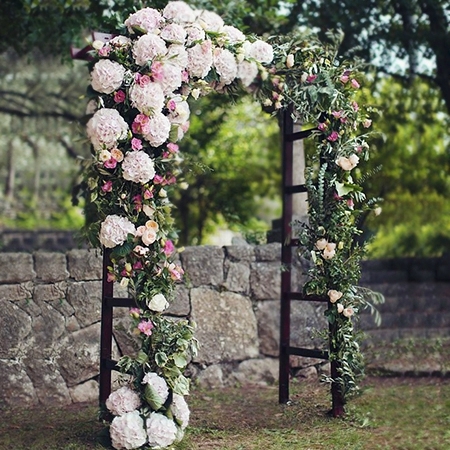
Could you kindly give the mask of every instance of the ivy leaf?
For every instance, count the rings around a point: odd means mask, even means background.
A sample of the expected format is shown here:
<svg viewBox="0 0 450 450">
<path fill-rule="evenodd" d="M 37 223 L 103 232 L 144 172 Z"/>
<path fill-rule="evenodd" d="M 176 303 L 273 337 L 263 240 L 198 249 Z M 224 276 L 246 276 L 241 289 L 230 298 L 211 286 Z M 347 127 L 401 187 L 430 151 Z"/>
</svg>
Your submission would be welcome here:
<svg viewBox="0 0 450 450">
<path fill-rule="evenodd" d="M 346 183 L 341 183 L 337 181 L 335 183 L 337 193 L 339 197 L 343 197 L 349 194 L 350 192 L 354 191 L 354 187 L 356 186 Z"/>
<path fill-rule="evenodd" d="M 133 248 L 134 248 L 134 244 L 130 242 L 126 242 L 120 246 L 114 248 L 113 252 L 111 253 L 111 257 L 114 259 L 118 259 L 124 257 L 132 252 Z"/>
<path fill-rule="evenodd" d="M 189 382 L 187 378 L 182 375 L 178 375 L 180 376 L 175 380 L 173 388 L 173 392 L 180 395 L 188 395 L 189 393 Z"/>
<path fill-rule="evenodd" d="M 156 364 L 160 367 L 164 367 L 168 360 L 168 359 L 167 355 L 163 352 L 157 352 L 155 355 L 155 360 Z"/>
<path fill-rule="evenodd" d="M 175 364 L 178 368 L 182 368 L 186 367 L 187 363 L 187 359 L 186 358 L 183 354 L 178 353 L 173 355 L 173 360 Z"/>
<path fill-rule="evenodd" d="M 164 402 L 162 398 L 161 397 L 151 385 L 147 384 L 145 388 L 144 395 L 145 401 L 150 405 L 152 409 L 156 411 L 158 410 L 163 406 Z"/>
</svg>

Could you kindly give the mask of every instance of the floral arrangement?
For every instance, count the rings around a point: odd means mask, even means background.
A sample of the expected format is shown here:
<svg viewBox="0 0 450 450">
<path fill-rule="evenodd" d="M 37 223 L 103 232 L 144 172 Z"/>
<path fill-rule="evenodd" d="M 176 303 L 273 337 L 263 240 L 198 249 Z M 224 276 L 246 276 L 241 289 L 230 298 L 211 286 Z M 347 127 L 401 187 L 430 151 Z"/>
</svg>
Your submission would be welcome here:
<svg viewBox="0 0 450 450">
<path fill-rule="evenodd" d="M 180 154 L 178 144 L 189 128 L 189 97 L 195 98 L 213 91 L 226 92 L 236 88 L 249 89 L 256 79 L 268 78 L 267 66 L 273 59 L 272 45 L 255 38 L 250 40 L 236 28 L 226 25 L 218 15 L 209 11 L 193 9 L 184 2 L 170 2 L 161 12 L 152 8 L 144 8 L 129 16 L 125 23 L 127 33 L 113 38 L 106 43 L 94 40 L 90 70 L 90 98 L 86 131 L 92 147 L 92 159 L 84 170 L 84 194 L 86 198 L 86 236 L 93 246 L 110 249 L 112 263 L 108 270 L 108 280 L 127 288 L 137 306 L 130 311 L 133 333 L 139 338 L 140 350 L 136 356 L 123 356 L 118 363 L 122 372 L 130 376 L 130 382 L 111 394 L 104 405 L 114 417 L 110 425 L 110 439 L 115 449 L 165 448 L 180 440 L 189 421 L 189 409 L 184 398 L 189 392 L 189 383 L 183 372 L 196 349 L 193 324 L 183 320 L 175 321 L 164 315 L 174 294 L 175 283 L 181 280 L 184 272 L 177 262 L 176 235 L 171 216 L 170 192 L 180 179 Z"/>
<path fill-rule="evenodd" d="M 370 114 L 376 112 L 359 104 L 355 100 L 362 78 L 361 67 L 357 64 L 339 60 L 336 53 L 343 35 L 329 34 L 329 44 L 325 45 L 312 35 L 284 42 L 278 38 L 272 42 L 276 50 L 274 64 L 276 68 L 275 83 L 277 90 L 272 93 L 277 102 L 282 97 L 284 101 L 293 105 L 293 114 L 311 130 L 314 141 L 314 150 L 309 156 L 305 177 L 308 196 L 308 223 L 298 223 L 293 225 L 299 236 L 299 252 L 311 261 L 307 282 L 304 286 L 304 294 L 327 297 L 329 306 L 325 314 L 332 328 L 324 334 L 330 345 L 330 360 L 338 361 L 338 377 L 327 380 L 338 385 L 343 399 L 358 391 L 358 380 L 363 374 L 363 360 L 352 318 L 361 310 L 369 307 L 379 323 L 380 319 L 374 305 L 384 301 L 382 295 L 357 286 L 360 276 L 360 262 L 366 249 L 356 239 L 362 233 L 358 228 L 358 218 L 370 210 L 379 213 L 378 199 L 367 199 L 354 175 L 360 162 L 369 158 L 368 131 L 372 123 Z"/>
<path fill-rule="evenodd" d="M 93 246 L 110 249 L 112 263 L 108 270 L 108 280 L 127 288 L 136 305 L 130 312 L 133 332 L 139 339 L 140 349 L 136 356 L 123 356 L 118 363 L 122 372 L 130 375 L 130 382 L 109 396 L 105 406 L 114 417 L 110 425 L 110 438 L 115 449 L 165 448 L 180 440 L 189 421 L 189 409 L 184 398 L 189 392 L 189 383 L 183 372 L 196 349 L 193 324 L 183 320 L 175 321 L 163 315 L 174 295 L 175 283 L 182 279 L 183 271 L 177 262 L 176 235 L 171 216 L 170 192 L 181 179 L 179 144 L 189 127 L 189 98 L 195 99 L 212 91 L 227 93 L 239 89 L 257 96 L 265 107 L 276 111 L 293 104 L 295 117 L 312 124 L 319 144 L 308 171 L 308 186 L 311 220 L 302 233 L 301 242 L 314 263 L 305 292 L 329 296 L 331 307 L 327 312 L 328 320 L 339 325 L 337 333 L 331 338 L 336 341 L 336 352 L 331 356 L 342 361 L 342 384 L 346 386 L 354 380 L 352 360 L 359 357 L 356 344 L 346 336 L 352 332 L 351 317 L 362 302 L 356 288 L 359 252 L 352 240 L 357 231 L 354 220 L 356 203 L 365 199 L 350 175 L 360 159 L 367 157 L 367 145 L 362 137 L 352 137 L 359 125 L 370 125 L 367 116 L 361 119 L 357 104 L 350 100 L 351 94 L 359 87 L 355 72 L 338 65 L 330 50 L 309 36 L 268 42 L 245 36 L 240 30 L 225 24 L 217 14 L 204 10 L 195 10 L 182 1 L 172 1 L 161 11 L 146 7 L 129 16 L 125 23 L 128 32 L 105 42 L 94 41 L 90 71 L 87 135 L 92 145 L 92 157 L 84 171 L 84 188 L 86 221 L 85 234 Z"/>
</svg>

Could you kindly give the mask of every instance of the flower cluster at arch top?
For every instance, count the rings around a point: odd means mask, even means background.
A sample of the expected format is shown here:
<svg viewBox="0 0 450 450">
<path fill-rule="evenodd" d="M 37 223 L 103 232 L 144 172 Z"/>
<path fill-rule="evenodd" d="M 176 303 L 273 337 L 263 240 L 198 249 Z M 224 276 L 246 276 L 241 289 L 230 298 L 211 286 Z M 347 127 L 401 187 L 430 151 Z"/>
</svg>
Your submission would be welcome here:
<svg viewBox="0 0 450 450">
<path fill-rule="evenodd" d="M 254 94 L 266 108 L 276 111 L 293 104 L 295 117 L 311 125 L 318 144 L 307 178 L 311 221 L 303 231 L 301 242 L 314 262 L 306 291 L 329 296 L 332 307 L 329 320 L 339 319 L 347 329 L 358 298 L 351 283 L 357 281 L 358 268 L 354 264 L 346 269 L 345 255 L 352 246 L 351 239 L 357 232 L 352 217 L 356 202 L 362 202 L 364 196 L 349 174 L 368 153 L 364 137 L 353 137 L 359 125 L 370 126 L 369 117 L 361 116 L 358 106 L 351 98 L 359 86 L 352 69 L 337 63 L 334 47 L 323 46 L 313 37 L 276 38 L 268 42 L 255 38 L 248 38 L 240 30 L 225 24 L 217 14 L 204 10 L 194 10 L 182 1 L 169 2 L 163 11 L 145 8 L 131 15 L 125 22 L 128 32 L 105 42 L 94 41 L 90 68 L 91 84 L 86 131 L 92 145 L 92 159 L 85 169 L 86 221 L 86 236 L 94 246 L 111 249 L 111 263 L 107 279 L 128 288 L 137 305 L 129 313 L 141 347 L 136 356 L 123 356 L 118 363 L 122 371 L 131 376 L 130 381 L 108 397 L 106 408 L 115 416 L 110 426 L 111 443 L 116 449 L 164 448 L 181 439 L 189 418 L 189 409 L 183 397 L 189 393 L 189 383 L 183 372 L 196 348 L 193 325 L 186 320 L 173 321 L 163 314 L 173 297 L 175 284 L 182 279 L 183 270 L 177 262 L 176 235 L 171 216 L 170 192 L 182 178 L 178 143 L 189 129 L 189 98 L 195 99 L 212 91 L 225 93 L 236 88 Z M 342 285 L 334 271 L 340 273 L 352 270 L 353 274 Z M 349 354 L 335 355 L 345 360 Z"/>
</svg>

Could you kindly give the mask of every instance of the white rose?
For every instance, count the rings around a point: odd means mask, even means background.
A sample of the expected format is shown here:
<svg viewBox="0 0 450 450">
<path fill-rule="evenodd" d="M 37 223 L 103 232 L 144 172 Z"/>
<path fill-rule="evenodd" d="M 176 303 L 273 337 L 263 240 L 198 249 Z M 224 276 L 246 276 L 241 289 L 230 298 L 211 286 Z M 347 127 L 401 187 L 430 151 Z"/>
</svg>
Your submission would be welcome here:
<svg viewBox="0 0 450 450">
<path fill-rule="evenodd" d="M 109 149 L 116 147 L 118 141 L 122 139 L 126 138 L 129 129 L 127 124 L 116 109 L 102 108 L 95 112 L 91 119 L 87 123 L 86 128 L 87 134 L 90 139 L 93 146 L 96 150 L 100 150 L 104 148 Z"/>
<path fill-rule="evenodd" d="M 119 416 L 132 411 L 140 407 L 141 401 L 139 395 L 134 391 L 127 386 L 123 386 L 110 394 L 105 403 L 108 410 L 115 416 Z"/>
<path fill-rule="evenodd" d="M 150 310 L 157 312 L 163 312 L 169 305 L 164 295 L 160 293 L 153 296 L 150 301 L 147 302 L 147 305 Z"/>
<path fill-rule="evenodd" d="M 343 293 L 339 291 L 335 290 L 329 290 L 327 294 L 329 297 L 331 303 L 336 303 L 343 295 Z"/>
<path fill-rule="evenodd" d="M 115 449 L 125 449 L 130 450 L 139 448 L 147 442 L 147 434 L 144 428 L 144 421 L 141 417 L 138 411 L 133 411 L 114 418 L 110 427 L 110 434 L 112 445 Z"/>
<path fill-rule="evenodd" d="M 142 151 L 134 151 L 128 153 L 125 157 L 122 164 L 123 176 L 124 179 L 137 183 L 144 184 L 154 178 L 155 174 L 154 164 L 153 161 L 148 154 Z"/>
<path fill-rule="evenodd" d="M 99 238 L 101 244 L 107 248 L 112 248 L 116 246 L 121 245 L 126 241 L 128 234 L 135 235 L 136 231 L 134 224 L 125 217 L 123 217 L 116 215 L 110 215 L 102 222 L 101 226 Z"/>
<path fill-rule="evenodd" d="M 149 418 L 146 422 L 146 425 L 148 437 L 148 445 L 152 447 L 164 448 L 167 447 L 175 442 L 177 435 L 177 428 L 174 422 L 162 414 L 154 412 L 152 412 Z"/>
<path fill-rule="evenodd" d="M 101 59 L 95 64 L 91 73 L 91 85 L 94 90 L 101 93 L 110 94 L 119 88 L 122 84 L 124 75 L 126 71 L 122 65 L 114 61 L 107 59 Z"/>
</svg>

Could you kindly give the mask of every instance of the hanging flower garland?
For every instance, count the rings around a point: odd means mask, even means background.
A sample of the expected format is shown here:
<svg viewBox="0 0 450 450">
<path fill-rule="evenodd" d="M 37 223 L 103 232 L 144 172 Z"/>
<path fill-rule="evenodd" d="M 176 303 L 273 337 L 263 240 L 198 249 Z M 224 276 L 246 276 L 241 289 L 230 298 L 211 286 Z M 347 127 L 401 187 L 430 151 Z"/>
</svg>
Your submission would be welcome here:
<svg viewBox="0 0 450 450">
<path fill-rule="evenodd" d="M 318 139 L 318 147 L 307 175 L 311 219 L 300 240 L 314 262 L 305 290 L 310 293 L 329 296 L 333 306 L 327 313 L 329 321 L 339 323 L 336 342 L 347 342 L 333 357 L 341 359 L 343 387 L 354 383 L 354 373 L 346 367 L 359 353 L 353 340 L 341 337 L 352 330 L 350 317 L 356 310 L 359 298 L 354 286 L 357 282 L 359 255 L 353 250 L 352 237 L 358 233 L 353 220 L 355 202 L 364 199 L 349 173 L 368 152 L 364 139 L 352 137 L 362 120 L 357 106 L 349 100 L 357 86 L 356 75 L 339 65 L 328 50 L 311 37 L 265 42 L 256 38 L 247 38 L 240 30 L 228 25 L 214 12 L 193 9 L 182 1 L 169 2 L 162 12 L 148 7 L 138 11 L 126 19 L 127 34 L 114 37 L 107 43 L 94 41 L 90 69 L 90 101 L 88 109 L 87 135 L 92 145 L 92 157 L 84 171 L 84 187 L 86 221 L 85 234 L 93 246 L 111 249 L 112 266 L 108 268 L 108 280 L 127 288 L 137 306 L 130 311 L 134 332 L 141 342 L 138 355 L 121 357 L 118 365 L 131 381 L 110 395 L 105 406 L 114 417 L 110 425 L 110 438 L 115 449 L 165 448 L 180 440 L 189 421 L 189 409 L 184 397 L 189 393 L 189 382 L 183 374 L 190 358 L 197 351 L 193 324 L 183 320 L 174 321 L 163 314 L 173 296 L 175 283 L 182 279 L 183 270 L 176 262 L 176 234 L 171 216 L 170 192 L 179 180 L 181 156 L 177 144 L 189 129 L 189 100 L 216 91 L 225 93 L 238 89 L 256 95 L 265 107 L 278 110 L 294 104 L 294 113 L 301 121 L 311 123 Z"/>
</svg>

